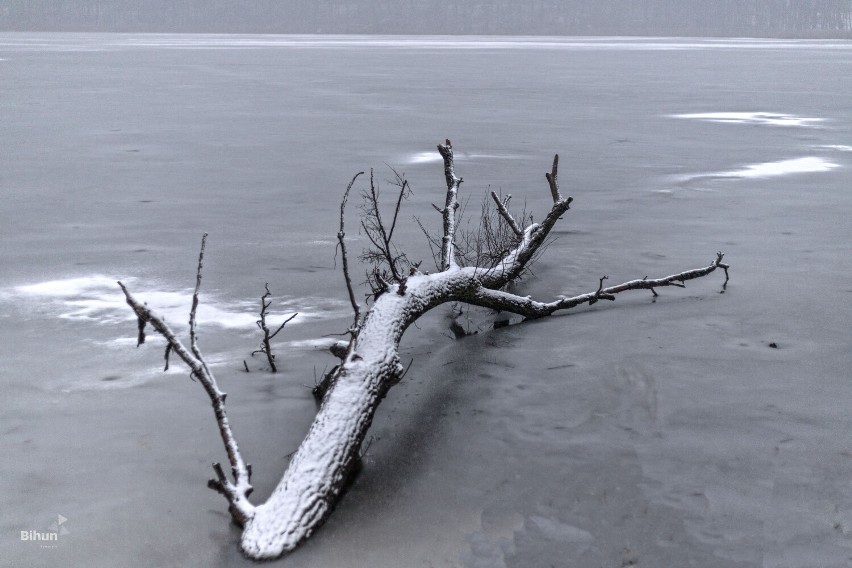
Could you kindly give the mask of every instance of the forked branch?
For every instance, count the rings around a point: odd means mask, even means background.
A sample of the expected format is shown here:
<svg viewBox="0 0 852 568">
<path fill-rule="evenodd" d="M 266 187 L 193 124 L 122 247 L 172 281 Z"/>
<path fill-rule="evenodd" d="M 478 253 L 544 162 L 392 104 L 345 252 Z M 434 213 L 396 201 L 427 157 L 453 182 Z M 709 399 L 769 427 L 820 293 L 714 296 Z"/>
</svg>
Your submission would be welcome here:
<svg viewBox="0 0 852 568">
<path fill-rule="evenodd" d="M 254 351 L 250 354 L 253 356 L 257 353 L 261 353 L 265 355 L 270 366 L 271 372 L 277 372 L 277 367 L 275 363 L 275 356 L 272 351 L 271 345 L 271 341 L 284 327 L 288 323 L 296 317 L 299 313 L 294 313 L 288 318 L 273 332 L 269 329 L 266 319 L 268 313 L 268 309 L 271 305 L 271 301 L 267 300 L 271 295 L 268 283 L 265 283 L 265 294 L 260 298 L 261 306 L 259 315 L 260 319 L 255 322 L 263 333 L 260 349 Z"/>
</svg>

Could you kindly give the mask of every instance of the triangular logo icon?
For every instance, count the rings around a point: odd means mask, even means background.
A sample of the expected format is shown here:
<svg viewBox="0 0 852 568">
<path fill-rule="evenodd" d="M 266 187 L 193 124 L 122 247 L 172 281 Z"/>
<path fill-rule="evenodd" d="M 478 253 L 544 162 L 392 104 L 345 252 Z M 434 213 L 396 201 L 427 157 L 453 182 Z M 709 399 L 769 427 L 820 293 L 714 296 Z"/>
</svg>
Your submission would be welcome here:
<svg viewBox="0 0 852 568">
<path fill-rule="evenodd" d="M 57 515 L 58 523 L 56 524 L 60 525 L 66 522 L 67 520 L 69 520 L 60 514 Z"/>
</svg>

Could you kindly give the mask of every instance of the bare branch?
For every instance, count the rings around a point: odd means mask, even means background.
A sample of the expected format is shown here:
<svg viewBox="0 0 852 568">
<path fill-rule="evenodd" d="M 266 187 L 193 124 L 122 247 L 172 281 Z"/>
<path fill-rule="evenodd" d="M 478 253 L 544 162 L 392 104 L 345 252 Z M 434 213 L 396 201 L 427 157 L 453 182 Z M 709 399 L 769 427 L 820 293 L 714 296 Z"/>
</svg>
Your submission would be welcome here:
<svg viewBox="0 0 852 568">
<path fill-rule="evenodd" d="M 404 176 L 398 173 L 395 169 L 391 168 L 396 178 L 395 183 L 400 189 L 392 221 L 391 227 L 388 233 L 388 244 L 392 239 L 403 199 L 406 197 L 406 190 L 410 191 L 410 187 L 408 183 L 404 178 Z"/>
<path fill-rule="evenodd" d="M 511 312 L 532 319 L 548 316 L 557 311 L 568 309 L 584 304 L 592 305 L 600 300 L 614 300 L 616 294 L 631 290 L 644 289 L 650 290 L 656 295 L 654 288 L 670 286 L 683 287 L 683 282 L 706 276 L 720 268 L 726 271 L 725 286 L 728 281 L 726 269 L 730 267 L 722 262 L 722 253 L 718 253 L 717 258 L 713 263 L 705 267 L 686 271 L 661 278 L 650 280 L 646 278 L 625 282 L 615 286 L 604 288 L 603 283 L 607 276 L 601 277 L 597 291 L 545 303 L 502 291 L 480 287 L 461 300 L 472 304 L 498 310 Z"/>
<path fill-rule="evenodd" d="M 122 282 L 117 282 L 125 295 L 127 302 L 140 320 L 151 324 L 154 329 L 163 336 L 171 350 L 178 355 L 190 369 L 192 374 L 202 385 L 211 401 L 221 437 L 234 473 L 234 483 L 222 478 L 218 479 L 216 490 L 220 486 L 230 505 L 230 510 L 235 522 L 241 525 L 245 524 L 254 514 L 255 508 L 247 499 L 253 488 L 250 483 L 250 468 L 244 462 L 230 427 L 225 408 L 226 393 L 220 390 L 214 377 L 205 364 L 197 348 L 192 352 L 188 351 L 161 317 L 136 300 Z M 195 296 L 189 324 L 194 327 L 198 290 L 200 285 L 201 259 L 200 257 Z"/>
<path fill-rule="evenodd" d="M 717 255 L 716 265 L 724 270 L 725 274 L 725 281 L 723 284 L 723 291 L 725 291 L 729 280 L 729 269 L 731 267 L 727 264 L 722 262 L 724 255 L 720 250 Z"/>
<path fill-rule="evenodd" d="M 400 251 L 392 241 L 393 234 L 401 209 L 402 201 L 410 191 L 410 187 L 401 174 L 393 170 L 396 177 L 395 185 L 399 186 L 399 192 L 390 229 L 386 226 L 380 210 L 380 194 L 371 170 L 370 187 L 362 193 L 364 200 L 361 208 L 362 212 L 361 226 L 372 246 L 362 251 L 361 260 L 369 262 L 372 266 L 367 272 L 367 281 L 373 290 L 373 294 L 383 289 L 383 285 L 375 279 L 376 272 L 383 274 L 386 279 L 400 284 L 404 274 L 409 271 L 411 264 L 404 252 Z"/>
<path fill-rule="evenodd" d="M 371 169 L 370 180 L 370 190 L 371 204 L 375 217 L 377 233 L 381 236 L 382 243 L 378 244 L 371 238 L 374 243 L 384 255 L 394 280 L 399 280 L 399 276 L 397 272 L 393 256 L 390 250 L 390 239 L 383 223 L 380 212 L 378 194 L 374 182 L 373 173 Z"/>
<path fill-rule="evenodd" d="M 284 326 L 298 316 L 298 312 L 293 314 L 283 322 L 281 324 L 277 329 L 275 332 L 270 335 L 270 339 L 273 339 L 284 327 Z"/>
<path fill-rule="evenodd" d="M 198 360 L 204 362 L 197 344 L 197 335 L 196 312 L 199 301 L 199 295 L 202 278 L 203 259 L 206 245 L 206 241 L 208 234 L 205 232 L 202 237 L 201 245 L 198 260 L 196 276 L 196 283 L 192 299 L 192 304 L 189 316 L 190 347 Z"/>
<path fill-rule="evenodd" d="M 573 201 L 572 197 L 563 198 L 559 192 L 557 183 L 558 167 L 558 155 L 555 155 L 553 164 L 552 171 L 546 174 L 554 201 L 552 208 L 543 221 L 539 224 L 534 223 L 524 228 L 520 244 L 503 258 L 501 262 L 486 272 L 483 276 L 483 283 L 486 287 L 496 289 L 515 279 L 524 271 L 527 266 L 539 253 L 543 245 L 547 242 L 550 232 L 557 222 L 566 211 L 570 209 L 570 205 Z"/>
<path fill-rule="evenodd" d="M 558 203 L 562 201 L 562 197 L 559 191 L 557 178 L 558 172 L 558 164 L 559 158 L 558 154 L 555 153 L 552 167 L 552 171 L 550 173 L 546 173 L 545 175 L 550 187 L 550 189 L 554 204 Z"/>
<path fill-rule="evenodd" d="M 267 325 L 266 318 L 268 313 L 267 310 L 271 305 L 271 301 L 267 301 L 267 298 L 272 295 L 266 282 L 264 295 L 260 298 L 261 308 L 259 315 L 260 319 L 256 321 L 256 325 L 262 330 L 263 334 L 261 345 L 259 349 L 252 352 L 250 356 L 254 356 L 257 352 L 266 355 L 272 373 L 277 372 L 277 367 L 275 363 L 275 357 L 271 349 L 271 341 L 284 327 L 288 323 L 296 317 L 299 313 L 294 313 L 287 319 L 272 333 Z"/>
</svg>

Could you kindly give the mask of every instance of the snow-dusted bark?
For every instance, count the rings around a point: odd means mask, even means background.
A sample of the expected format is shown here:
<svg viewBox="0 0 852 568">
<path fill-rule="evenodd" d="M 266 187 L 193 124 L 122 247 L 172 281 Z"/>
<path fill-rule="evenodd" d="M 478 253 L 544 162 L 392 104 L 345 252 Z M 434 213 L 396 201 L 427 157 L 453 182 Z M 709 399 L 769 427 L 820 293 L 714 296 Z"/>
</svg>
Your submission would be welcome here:
<svg viewBox="0 0 852 568">
<path fill-rule="evenodd" d="M 569 209 L 573 198 L 561 196 L 557 181 L 558 155 L 546 176 L 554 203 L 542 222 L 520 227 L 506 207 L 494 194 L 499 214 L 518 238 L 514 247 L 493 267 L 460 267 L 456 259 L 455 238 L 457 195 L 462 180 L 455 175 L 452 145 L 449 140 L 437 147 L 443 159 L 447 188 L 445 207 L 438 210 L 443 218 L 441 272 L 423 275 L 413 268 L 410 275 L 390 283 L 375 299 L 373 305 L 362 318 L 352 290 L 346 258 L 342 207 L 339 237 L 344 263 L 344 274 L 355 316 L 349 344 L 337 344 L 334 351 L 342 362 L 324 381 L 321 406 L 314 422 L 268 501 L 255 507 L 248 502 L 250 468 L 244 465 L 225 417 L 224 399 L 195 345 L 194 310 L 191 318 L 192 354 L 183 348 L 165 324 L 138 302 L 123 288 L 129 302 L 142 322 L 151 322 L 193 371 L 210 395 L 233 469 L 234 482 L 227 481 L 218 467 L 219 478 L 210 484 L 228 498 L 234 518 L 244 529 L 240 545 L 247 556 L 256 559 L 272 559 L 292 550 L 311 535 L 331 511 L 354 473 L 362 444 L 381 400 L 404 372 L 397 348 L 407 327 L 432 308 L 448 302 L 464 302 L 534 318 L 604 299 L 613 301 L 618 293 L 638 289 L 654 290 L 666 286 L 684 286 L 685 281 L 703 277 L 720 268 L 729 272 L 720 252 L 710 265 L 660 278 L 634 280 L 604 289 L 602 277 L 597 291 L 544 303 L 503 291 L 506 284 L 518 277 L 541 249 L 554 225 Z M 199 258 L 198 284 L 202 265 Z M 197 305 L 197 287 L 193 305 Z"/>
</svg>

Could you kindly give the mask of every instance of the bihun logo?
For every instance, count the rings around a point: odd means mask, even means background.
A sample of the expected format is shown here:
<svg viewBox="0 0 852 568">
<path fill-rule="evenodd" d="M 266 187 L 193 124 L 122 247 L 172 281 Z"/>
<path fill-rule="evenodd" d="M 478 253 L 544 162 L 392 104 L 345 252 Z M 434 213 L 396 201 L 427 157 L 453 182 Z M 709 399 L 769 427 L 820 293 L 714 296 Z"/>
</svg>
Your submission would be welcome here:
<svg viewBox="0 0 852 568">
<path fill-rule="evenodd" d="M 58 543 L 60 536 L 68 535 L 70 532 L 64 525 L 68 519 L 58 513 L 56 520 L 50 524 L 46 531 L 38 531 L 33 529 L 20 531 L 20 541 L 36 541 L 41 543 L 42 548 L 53 548 L 57 545 L 51 543 Z"/>
</svg>

